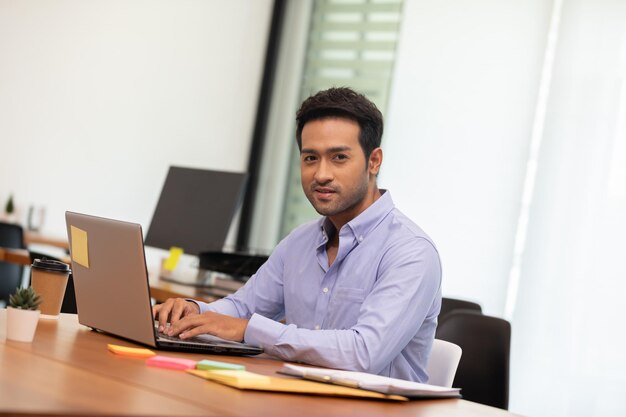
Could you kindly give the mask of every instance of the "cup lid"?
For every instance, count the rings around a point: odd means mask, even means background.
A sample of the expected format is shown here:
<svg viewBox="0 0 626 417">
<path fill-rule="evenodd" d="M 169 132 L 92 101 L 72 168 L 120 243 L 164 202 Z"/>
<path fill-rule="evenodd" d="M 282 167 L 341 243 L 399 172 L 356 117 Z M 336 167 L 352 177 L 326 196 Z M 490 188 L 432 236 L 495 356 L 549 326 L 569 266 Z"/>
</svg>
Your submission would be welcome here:
<svg viewBox="0 0 626 417">
<path fill-rule="evenodd" d="M 45 256 L 41 259 L 35 259 L 32 265 L 32 268 L 53 272 L 58 272 L 63 273 L 70 272 L 70 268 L 68 264 L 55 260 L 47 259 Z"/>
</svg>

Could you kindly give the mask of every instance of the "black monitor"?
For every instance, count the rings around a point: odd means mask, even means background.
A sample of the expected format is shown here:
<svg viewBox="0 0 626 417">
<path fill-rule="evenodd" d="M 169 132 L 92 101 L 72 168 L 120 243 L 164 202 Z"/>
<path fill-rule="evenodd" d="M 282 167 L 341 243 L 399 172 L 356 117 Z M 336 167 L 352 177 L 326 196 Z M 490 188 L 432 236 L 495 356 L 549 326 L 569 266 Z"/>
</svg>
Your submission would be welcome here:
<svg viewBox="0 0 626 417">
<path fill-rule="evenodd" d="M 145 240 L 146 245 L 169 250 L 173 246 L 182 248 L 186 254 L 196 255 L 203 251 L 222 250 L 234 215 L 242 199 L 247 174 L 177 167 L 171 166 L 164 184 L 150 225 Z"/>
</svg>

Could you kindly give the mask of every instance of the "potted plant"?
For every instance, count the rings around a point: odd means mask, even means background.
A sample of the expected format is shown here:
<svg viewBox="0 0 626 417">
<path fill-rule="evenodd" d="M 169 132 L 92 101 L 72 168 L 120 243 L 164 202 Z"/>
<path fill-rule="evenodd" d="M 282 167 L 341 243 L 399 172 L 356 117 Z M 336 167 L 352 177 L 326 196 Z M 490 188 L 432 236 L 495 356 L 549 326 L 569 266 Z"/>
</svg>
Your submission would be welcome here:
<svg viewBox="0 0 626 417">
<path fill-rule="evenodd" d="M 32 342 L 38 322 L 40 314 L 39 306 L 41 303 L 41 297 L 30 287 L 26 288 L 17 288 L 14 294 L 10 295 L 9 306 L 7 309 L 7 339 L 22 342 Z"/>
<path fill-rule="evenodd" d="M 13 218 L 15 209 L 13 200 L 13 196 L 12 193 L 9 197 L 5 206 L 5 218 L 10 222 Z"/>
<path fill-rule="evenodd" d="M 5 212 L 10 215 L 11 214 L 14 212 L 14 207 L 13 196 L 12 194 L 10 195 L 5 207 Z"/>
</svg>

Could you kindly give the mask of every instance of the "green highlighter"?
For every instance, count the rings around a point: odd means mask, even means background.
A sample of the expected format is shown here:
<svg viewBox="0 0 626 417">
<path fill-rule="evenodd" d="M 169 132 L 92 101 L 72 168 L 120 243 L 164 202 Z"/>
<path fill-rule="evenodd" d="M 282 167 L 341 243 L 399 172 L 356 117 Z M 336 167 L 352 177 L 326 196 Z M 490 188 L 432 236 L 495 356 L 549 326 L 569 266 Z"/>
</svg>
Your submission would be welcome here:
<svg viewBox="0 0 626 417">
<path fill-rule="evenodd" d="M 203 370 L 246 370 L 244 365 L 228 363 L 209 360 L 202 360 L 196 363 L 196 369 Z"/>
</svg>

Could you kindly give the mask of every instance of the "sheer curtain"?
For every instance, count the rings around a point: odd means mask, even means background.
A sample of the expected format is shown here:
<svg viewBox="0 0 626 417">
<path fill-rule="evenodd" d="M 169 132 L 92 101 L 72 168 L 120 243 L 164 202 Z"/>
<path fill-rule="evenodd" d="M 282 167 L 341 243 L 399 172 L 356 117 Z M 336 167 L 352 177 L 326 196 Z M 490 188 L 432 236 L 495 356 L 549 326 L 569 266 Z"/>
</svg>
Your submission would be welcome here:
<svg viewBox="0 0 626 417">
<path fill-rule="evenodd" d="M 383 145 L 384 159 L 379 181 L 382 188 L 389 188 L 396 205 L 426 231 L 437 244 L 443 263 L 443 291 L 445 295 L 479 302 L 488 314 L 503 316 L 520 201 L 546 37 L 552 5 L 544 0 L 408 0 L 405 5 L 401 35 Z"/>
<path fill-rule="evenodd" d="M 626 2 L 614 0 L 563 0 L 541 144 L 538 155 L 534 190 L 528 212 L 527 237 L 519 267 L 519 285 L 512 308 L 513 338 L 511 372 L 511 410 L 529 415 L 572 416 L 623 416 L 626 412 L 626 302 L 626 121 Z"/>
<path fill-rule="evenodd" d="M 512 322 L 510 410 L 531 416 L 626 416 L 626 248 L 626 0 L 407 0 L 383 147 L 386 155 L 379 182 L 390 189 L 397 206 L 433 236 L 442 256 L 444 275 L 444 295 L 478 301 L 488 314 L 503 317 Z"/>
</svg>

